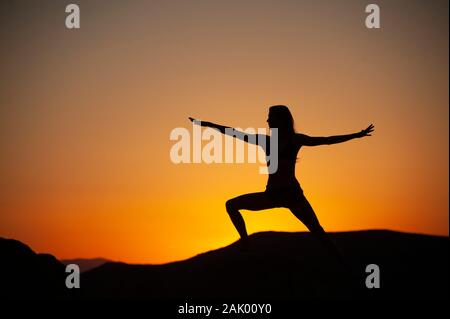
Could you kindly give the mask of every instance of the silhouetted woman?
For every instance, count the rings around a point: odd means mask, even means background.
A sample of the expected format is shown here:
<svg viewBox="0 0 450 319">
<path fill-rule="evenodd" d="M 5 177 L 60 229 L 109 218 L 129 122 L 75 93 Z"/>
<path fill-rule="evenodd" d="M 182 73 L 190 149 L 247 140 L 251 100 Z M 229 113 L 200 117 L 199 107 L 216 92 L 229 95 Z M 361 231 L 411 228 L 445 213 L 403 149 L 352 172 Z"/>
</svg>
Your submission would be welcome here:
<svg viewBox="0 0 450 319">
<path fill-rule="evenodd" d="M 357 133 L 325 137 L 313 137 L 295 132 L 293 118 L 287 106 L 281 105 L 270 106 L 267 121 L 270 129 L 278 128 L 278 169 L 269 175 L 266 190 L 261 192 L 246 194 L 226 201 L 226 209 L 242 240 L 246 240 L 248 236 L 244 220 L 239 211 L 244 210 L 255 211 L 279 207 L 288 208 L 325 246 L 329 252 L 341 259 L 340 255 L 320 224 L 313 209 L 304 195 L 301 187 L 295 176 L 295 166 L 299 149 L 303 146 L 314 146 L 335 144 L 370 135 L 374 128 L 373 124 Z M 216 129 L 221 132 L 261 146 L 265 149 L 266 155 L 270 154 L 270 138 L 266 135 L 258 134 L 251 139 L 248 134 L 234 130 L 228 127 L 208 122 L 198 122 L 192 118 L 189 119 L 195 123 L 199 123 L 203 126 Z"/>
</svg>

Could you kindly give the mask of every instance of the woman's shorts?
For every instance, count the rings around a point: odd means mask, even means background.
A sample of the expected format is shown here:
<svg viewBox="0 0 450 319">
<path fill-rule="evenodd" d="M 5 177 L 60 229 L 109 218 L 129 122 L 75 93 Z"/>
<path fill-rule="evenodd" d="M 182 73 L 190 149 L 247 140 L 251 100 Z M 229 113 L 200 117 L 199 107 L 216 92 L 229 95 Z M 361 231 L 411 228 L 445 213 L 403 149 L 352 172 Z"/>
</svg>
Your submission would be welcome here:
<svg viewBox="0 0 450 319">
<path fill-rule="evenodd" d="M 300 186 L 291 186 L 293 187 L 279 188 L 266 188 L 265 193 L 274 204 L 278 207 L 289 207 L 298 202 L 305 200 L 305 195 L 304 197 L 303 191 Z"/>
</svg>

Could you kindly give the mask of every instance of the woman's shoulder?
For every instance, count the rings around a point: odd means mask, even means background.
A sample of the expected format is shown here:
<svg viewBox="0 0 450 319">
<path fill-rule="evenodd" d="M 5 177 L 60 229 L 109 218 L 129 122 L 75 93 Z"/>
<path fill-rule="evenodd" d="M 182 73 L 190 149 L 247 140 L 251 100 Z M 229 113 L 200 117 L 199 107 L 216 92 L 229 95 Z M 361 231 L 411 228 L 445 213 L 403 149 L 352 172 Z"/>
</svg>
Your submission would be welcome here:
<svg viewBox="0 0 450 319">
<path fill-rule="evenodd" d="M 309 137 L 308 135 L 301 133 L 297 133 L 295 134 L 295 138 L 296 144 L 297 144 L 301 146 L 305 144 L 305 142 Z"/>
</svg>

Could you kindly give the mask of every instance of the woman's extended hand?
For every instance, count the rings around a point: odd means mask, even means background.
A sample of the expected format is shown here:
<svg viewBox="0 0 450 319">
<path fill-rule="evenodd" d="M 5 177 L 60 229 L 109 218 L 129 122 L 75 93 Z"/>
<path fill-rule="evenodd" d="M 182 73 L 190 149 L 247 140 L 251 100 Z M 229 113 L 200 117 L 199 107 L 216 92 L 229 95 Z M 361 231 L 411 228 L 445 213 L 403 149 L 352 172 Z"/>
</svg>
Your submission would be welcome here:
<svg viewBox="0 0 450 319">
<path fill-rule="evenodd" d="M 200 119 L 195 119 L 191 117 L 189 117 L 189 120 L 195 124 L 207 127 L 210 126 L 211 126 L 212 123 L 199 120 Z"/>
<path fill-rule="evenodd" d="M 374 130 L 374 125 L 372 124 L 370 124 L 366 129 L 362 130 L 358 133 L 358 137 L 372 136 L 371 135 L 371 134 Z"/>
</svg>

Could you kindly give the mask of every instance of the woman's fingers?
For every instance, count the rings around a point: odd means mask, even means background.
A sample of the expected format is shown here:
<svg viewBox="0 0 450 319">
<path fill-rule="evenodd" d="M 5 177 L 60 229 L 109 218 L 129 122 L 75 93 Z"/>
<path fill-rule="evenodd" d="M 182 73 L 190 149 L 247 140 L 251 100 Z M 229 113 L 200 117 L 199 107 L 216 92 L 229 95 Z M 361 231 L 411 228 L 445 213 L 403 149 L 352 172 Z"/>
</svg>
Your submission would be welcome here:
<svg viewBox="0 0 450 319">
<path fill-rule="evenodd" d="M 373 136 L 369 133 L 373 132 L 374 128 L 374 126 L 375 125 L 371 124 L 365 129 L 361 130 L 360 135 L 360 137 L 371 136 Z"/>
<path fill-rule="evenodd" d="M 208 126 L 206 125 L 210 122 L 204 122 L 198 119 L 197 119 L 190 117 L 189 116 L 189 120 L 195 124 L 197 125 L 204 126 Z"/>
<path fill-rule="evenodd" d="M 375 125 L 371 124 L 367 127 L 367 129 L 363 130 L 367 133 L 370 133 L 374 131 L 374 126 Z"/>
</svg>

